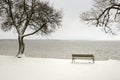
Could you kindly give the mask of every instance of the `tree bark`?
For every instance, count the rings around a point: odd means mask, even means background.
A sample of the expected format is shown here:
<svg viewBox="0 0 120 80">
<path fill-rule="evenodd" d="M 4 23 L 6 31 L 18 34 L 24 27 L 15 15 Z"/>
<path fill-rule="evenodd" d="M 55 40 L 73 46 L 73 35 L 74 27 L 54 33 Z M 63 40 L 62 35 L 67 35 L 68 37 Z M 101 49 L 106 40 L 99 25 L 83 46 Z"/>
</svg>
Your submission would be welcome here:
<svg viewBox="0 0 120 80">
<path fill-rule="evenodd" d="M 16 57 L 21 58 L 22 57 L 24 53 L 25 45 L 23 39 L 24 37 L 20 35 L 18 37 L 18 43 L 19 47 L 18 52 L 16 56 Z"/>
</svg>

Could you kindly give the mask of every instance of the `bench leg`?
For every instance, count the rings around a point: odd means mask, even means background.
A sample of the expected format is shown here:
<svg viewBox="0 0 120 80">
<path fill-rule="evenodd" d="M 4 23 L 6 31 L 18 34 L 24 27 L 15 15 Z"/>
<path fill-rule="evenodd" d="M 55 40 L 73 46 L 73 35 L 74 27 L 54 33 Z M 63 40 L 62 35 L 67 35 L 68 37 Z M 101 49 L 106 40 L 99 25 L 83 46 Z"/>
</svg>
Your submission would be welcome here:
<svg viewBox="0 0 120 80">
<path fill-rule="evenodd" d="M 72 63 L 76 62 L 75 61 L 75 58 L 72 58 Z"/>
<path fill-rule="evenodd" d="M 93 57 L 93 64 L 94 62 L 95 60 L 93 55 Z"/>
<path fill-rule="evenodd" d="M 92 63 L 96 63 L 95 62 L 94 56 L 91 58 L 92 62 Z M 75 59 L 76 58 L 72 57 L 72 63 L 75 63 Z"/>
</svg>

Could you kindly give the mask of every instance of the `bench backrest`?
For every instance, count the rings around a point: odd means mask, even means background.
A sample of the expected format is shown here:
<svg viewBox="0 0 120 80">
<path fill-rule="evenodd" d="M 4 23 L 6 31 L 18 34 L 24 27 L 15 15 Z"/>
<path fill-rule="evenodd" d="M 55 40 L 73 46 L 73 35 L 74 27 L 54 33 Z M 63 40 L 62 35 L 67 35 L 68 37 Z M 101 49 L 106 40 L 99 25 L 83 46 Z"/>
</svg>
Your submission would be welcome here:
<svg viewBox="0 0 120 80">
<path fill-rule="evenodd" d="M 72 54 L 72 57 L 94 57 L 94 55 L 92 54 Z"/>
</svg>

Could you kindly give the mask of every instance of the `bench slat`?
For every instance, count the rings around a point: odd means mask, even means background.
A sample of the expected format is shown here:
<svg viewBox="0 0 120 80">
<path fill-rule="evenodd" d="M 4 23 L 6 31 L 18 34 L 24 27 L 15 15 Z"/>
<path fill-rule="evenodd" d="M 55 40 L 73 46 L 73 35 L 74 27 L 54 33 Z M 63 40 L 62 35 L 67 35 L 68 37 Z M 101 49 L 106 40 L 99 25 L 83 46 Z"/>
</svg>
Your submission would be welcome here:
<svg viewBox="0 0 120 80">
<path fill-rule="evenodd" d="M 93 55 L 91 54 L 72 54 L 72 57 L 93 57 Z"/>
</svg>

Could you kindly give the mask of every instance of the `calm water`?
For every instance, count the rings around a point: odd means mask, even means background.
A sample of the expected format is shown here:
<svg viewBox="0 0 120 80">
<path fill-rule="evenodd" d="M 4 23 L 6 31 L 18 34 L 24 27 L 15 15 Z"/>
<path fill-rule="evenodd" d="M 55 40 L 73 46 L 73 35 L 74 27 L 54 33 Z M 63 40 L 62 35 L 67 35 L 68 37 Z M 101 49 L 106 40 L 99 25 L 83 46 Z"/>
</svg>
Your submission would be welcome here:
<svg viewBox="0 0 120 80">
<path fill-rule="evenodd" d="M 26 55 L 31 57 L 35 57 L 50 58 L 71 58 L 71 54 L 76 53 L 89 53 L 94 54 L 96 59 L 99 60 L 115 59 L 119 59 L 120 61 L 120 42 L 118 41 L 74 41 L 70 40 L 72 41 L 62 40 L 25 40 L 26 47 L 25 52 Z M 15 56 L 17 52 L 18 49 L 18 45 L 17 40 L 0 40 L 0 55 L 11 55 Z"/>
</svg>

